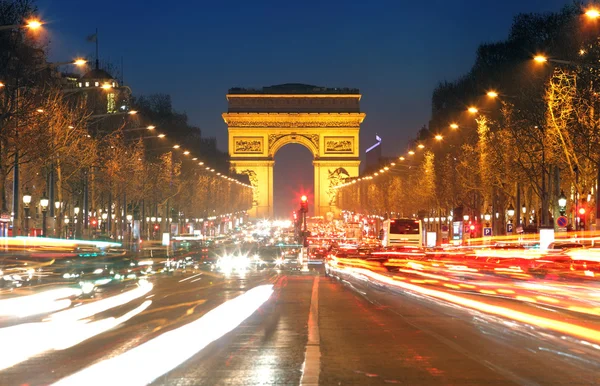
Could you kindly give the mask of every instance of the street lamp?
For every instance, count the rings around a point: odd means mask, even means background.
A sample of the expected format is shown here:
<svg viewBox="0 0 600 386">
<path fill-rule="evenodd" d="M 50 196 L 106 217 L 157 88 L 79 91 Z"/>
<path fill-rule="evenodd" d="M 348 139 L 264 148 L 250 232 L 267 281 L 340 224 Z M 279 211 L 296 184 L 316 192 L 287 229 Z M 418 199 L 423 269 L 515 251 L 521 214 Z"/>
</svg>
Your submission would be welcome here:
<svg viewBox="0 0 600 386">
<path fill-rule="evenodd" d="M 24 193 L 22 200 L 23 200 L 25 215 L 25 221 L 24 225 L 25 231 L 25 235 L 28 236 L 29 234 L 29 208 L 31 201 L 32 197 L 30 193 L 26 190 L 25 195 Z"/>
<path fill-rule="evenodd" d="M 474 114 L 478 113 L 478 109 L 476 107 L 472 106 L 470 107 L 469 107 L 467 111 L 472 114 Z"/>
<path fill-rule="evenodd" d="M 46 213 L 48 208 L 49 202 L 49 200 L 45 194 L 44 195 L 40 200 L 40 204 L 42 212 L 43 217 L 42 222 L 42 236 L 46 237 Z"/>
<path fill-rule="evenodd" d="M 453 124 L 450 124 L 450 128 L 455 130 L 459 128 L 459 125 L 455 123 L 451 123 Z"/>
<path fill-rule="evenodd" d="M 469 221 L 469 215 L 465 215 L 464 214 L 463 219 L 465 222 L 468 221 Z"/>
<path fill-rule="evenodd" d="M 586 9 L 585 15 L 590 19 L 598 19 L 600 16 L 600 11 L 596 10 L 598 9 L 591 8 L 587 10 Z"/>
<path fill-rule="evenodd" d="M 495 91 L 492 90 L 488 91 L 486 95 L 491 98 L 496 98 L 498 97 L 498 93 Z"/>
<path fill-rule="evenodd" d="M 537 55 L 532 59 L 535 61 L 539 63 L 544 63 L 548 61 L 547 57 L 546 57 L 542 55 Z"/>
<path fill-rule="evenodd" d="M 511 218 L 511 221 L 515 213 L 515 210 L 511 203 L 508 208 L 507 211 L 507 215 L 508 213 L 509 218 Z"/>
<path fill-rule="evenodd" d="M 559 211 L 562 214 L 560 215 L 564 215 L 567 202 L 567 199 L 564 193 L 565 192 L 561 190 L 561 193 L 558 199 Z"/>
</svg>

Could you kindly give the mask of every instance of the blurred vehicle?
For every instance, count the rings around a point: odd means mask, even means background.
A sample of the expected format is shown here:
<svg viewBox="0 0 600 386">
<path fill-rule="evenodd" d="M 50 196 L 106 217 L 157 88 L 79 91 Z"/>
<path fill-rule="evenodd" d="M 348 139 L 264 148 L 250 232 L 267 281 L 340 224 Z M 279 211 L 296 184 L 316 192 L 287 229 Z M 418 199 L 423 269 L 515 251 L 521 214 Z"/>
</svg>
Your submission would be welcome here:
<svg viewBox="0 0 600 386">
<path fill-rule="evenodd" d="M 322 264 L 324 261 L 325 257 L 327 253 L 327 249 L 324 246 L 320 245 L 310 245 L 307 250 L 308 256 L 308 263 L 311 264 Z"/>
<path fill-rule="evenodd" d="M 382 227 L 382 234 L 381 242 L 384 247 L 403 245 L 423 246 L 422 233 L 422 225 L 420 219 L 398 218 L 384 220 Z"/>
</svg>

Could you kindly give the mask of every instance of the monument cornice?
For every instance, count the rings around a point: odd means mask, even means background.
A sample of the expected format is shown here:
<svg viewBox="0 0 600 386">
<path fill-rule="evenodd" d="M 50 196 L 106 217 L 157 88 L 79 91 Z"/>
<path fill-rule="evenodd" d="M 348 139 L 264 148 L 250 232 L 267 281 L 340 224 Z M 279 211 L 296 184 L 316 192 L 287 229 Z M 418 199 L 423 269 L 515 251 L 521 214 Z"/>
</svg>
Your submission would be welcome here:
<svg viewBox="0 0 600 386">
<path fill-rule="evenodd" d="M 366 113 L 357 113 L 353 112 L 349 113 L 344 112 L 336 113 L 287 113 L 239 112 L 228 112 L 221 115 L 229 128 L 267 128 L 271 127 L 276 128 L 313 128 L 336 127 L 354 127 L 358 128 L 366 116 Z"/>
</svg>

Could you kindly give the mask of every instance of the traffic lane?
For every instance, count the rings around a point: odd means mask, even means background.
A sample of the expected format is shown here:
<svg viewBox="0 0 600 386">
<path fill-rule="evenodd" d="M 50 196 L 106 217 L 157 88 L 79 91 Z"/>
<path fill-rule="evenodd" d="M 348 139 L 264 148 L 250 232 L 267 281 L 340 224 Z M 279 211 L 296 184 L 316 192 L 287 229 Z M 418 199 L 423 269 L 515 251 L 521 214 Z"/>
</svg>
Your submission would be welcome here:
<svg viewBox="0 0 600 386">
<path fill-rule="evenodd" d="M 286 272 L 274 284 L 274 294 L 262 307 L 236 329 L 208 346 L 181 366 L 155 381 L 154 385 L 184 386 L 221 385 L 298 385 L 301 379 L 307 335 L 307 325 L 314 275 Z"/>
<path fill-rule="evenodd" d="M 268 282 L 273 279 L 273 272 L 265 272 L 249 273 L 243 276 L 235 275 L 220 278 L 201 274 L 196 282 L 193 273 L 183 275 L 179 274 L 171 276 L 158 276 L 153 278 L 154 288 L 146 296 L 126 304 L 95 315 L 92 320 L 119 316 L 136 308 L 143 302 L 151 300 L 152 304 L 141 313 L 112 330 L 100 334 L 64 350 L 47 351 L 0 372 L 0 384 L 5 385 L 19 384 L 44 385 L 51 383 L 80 370 L 95 362 L 119 355 L 163 333 L 174 329 L 197 319 L 215 307 L 257 285 Z M 27 337 L 23 337 L 23 344 L 27 344 Z"/>
<path fill-rule="evenodd" d="M 480 312 L 409 291 L 397 290 L 352 276 L 345 276 L 343 283 L 332 278 L 328 286 L 322 286 L 322 292 L 329 288 L 352 300 L 361 311 L 358 315 L 364 315 L 358 327 L 344 318 L 339 320 L 350 333 L 356 330 L 356 339 L 363 337 L 365 347 L 374 347 L 372 354 L 379 362 L 369 355 L 368 350 L 355 352 L 352 366 L 342 361 L 332 366 L 341 370 L 330 374 L 332 382 L 338 379 L 355 380 L 359 375 L 351 376 L 352 371 L 367 377 L 367 373 L 380 380 L 386 377 L 388 381 L 424 384 L 454 383 L 481 384 L 548 384 L 583 385 L 599 383 L 598 350 L 575 339 L 549 333 L 531 326 Z M 329 358 L 337 358 L 334 354 L 326 354 L 338 344 L 344 345 L 343 333 L 340 337 L 340 326 L 333 324 L 330 331 L 334 335 L 330 338 L 321 325 L 323 361 L 323 368 L 327 372 Z M 336 313 L 336 303 L 323 306 L 321 321 L 328 320 L 327 313 L 342 315 L 343 309 Z M 322 293 L 321 302 L 332 302 L 332 297 Z M 349 345 L 346 352 L 351 352 L 353 346 Z"/>
</svg>

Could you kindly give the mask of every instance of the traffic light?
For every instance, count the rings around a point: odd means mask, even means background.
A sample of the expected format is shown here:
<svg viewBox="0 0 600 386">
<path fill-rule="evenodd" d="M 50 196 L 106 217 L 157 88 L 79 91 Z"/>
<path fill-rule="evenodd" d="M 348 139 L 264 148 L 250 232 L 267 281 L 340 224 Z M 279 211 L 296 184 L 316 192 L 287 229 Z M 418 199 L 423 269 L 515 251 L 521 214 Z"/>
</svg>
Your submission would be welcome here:
<svg viewBox="0 0 600 386">
<path fill-rule="evenodd" d="M 154 225 L 154 229 L 155 231 L 159 230 L 159 225 L 157 224 Z"/>
<path fill-rule="evenodd" d="M 305 213 L 308 213 L 308 199 L 306 195 L 303 195 L 301 198 L 301 211 Z"/>
<path fill-rule="evenodd" d="M 90 222 L 91 226 L 95 228 L 95 226 L 96 228 L 98 223 L 96 218 L 95 217 L 91 217 L 93 218 L 90 218 Z"/>
</svg>

